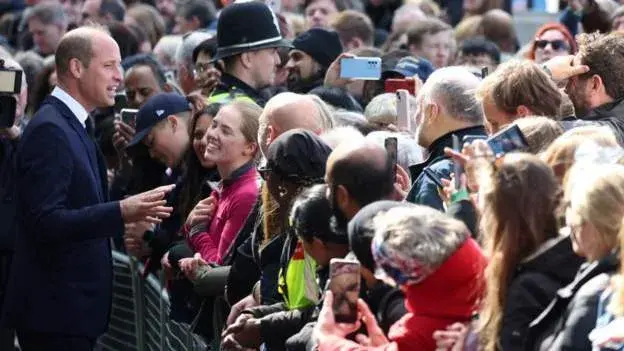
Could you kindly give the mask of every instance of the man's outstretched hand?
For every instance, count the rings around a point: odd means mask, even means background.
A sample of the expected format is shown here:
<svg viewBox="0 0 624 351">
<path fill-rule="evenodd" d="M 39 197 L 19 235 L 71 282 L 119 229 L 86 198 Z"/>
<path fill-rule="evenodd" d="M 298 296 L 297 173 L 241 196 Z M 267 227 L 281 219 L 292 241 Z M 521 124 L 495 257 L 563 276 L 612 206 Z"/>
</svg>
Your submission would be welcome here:
<svg viewBox="0 0 624 351">
<path fill-rule="evenodd" d="M 166 204 L 165 195 L 171 191 L 176 185 L 166 185 L 132 196 L 120 201 L 121 212 L 124 223 L 127 223 L 143 221 L 151 223 L 159 223 L 164 218 L 168 218 L 173 210 L 173 208 L 165 206 Z"/>
</svg>

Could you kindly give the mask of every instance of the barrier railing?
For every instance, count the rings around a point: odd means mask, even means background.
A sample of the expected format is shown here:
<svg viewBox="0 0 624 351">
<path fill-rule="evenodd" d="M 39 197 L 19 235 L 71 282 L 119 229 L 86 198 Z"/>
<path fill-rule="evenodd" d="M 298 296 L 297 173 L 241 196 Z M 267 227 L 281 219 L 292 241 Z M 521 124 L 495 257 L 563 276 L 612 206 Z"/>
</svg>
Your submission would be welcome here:
<svg viewBox="0 0 624 351">
<path fill-rule="evenodd" d="M 192 333 L 189 326 L 169 320 L 169 297 L 162 283 L 164 278 L 152 275 L 142 278 L 143 265 L 134 259 L 122 253 L 113 251 L 113 296 L 109 330 L 98 341 L 99 350 L 122 351 L 141 351 L 146 350 L 155 351 L 174 350 L 205 351 L 207 347 L 206 343 L 198 336 Z"/>
</svg>

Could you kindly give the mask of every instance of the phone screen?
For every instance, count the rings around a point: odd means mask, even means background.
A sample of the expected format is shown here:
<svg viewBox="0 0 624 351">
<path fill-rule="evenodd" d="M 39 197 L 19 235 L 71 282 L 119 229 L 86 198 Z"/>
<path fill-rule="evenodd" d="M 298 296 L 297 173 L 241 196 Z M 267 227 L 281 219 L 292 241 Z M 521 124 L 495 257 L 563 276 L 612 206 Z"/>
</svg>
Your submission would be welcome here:
<svg viewBox="0 0 624 351">
<path fill-rule="evenodd" d="M 332 259 L 330 262 L 330 279 L 328 288 L 332 293 L 334 297 L 333 304 L 333 309 L 335 317 L 335 321 L 341 323 L 355 323 L 358 315 L 357 302 L 359 297 L 360 287 L 360 262 L 343 259 Z"/>
<path fill-rule="evenodd" d="M 139 110 L 133 109 L 129 109 L 123 108 L 125 109 L 122 109 L 120 114 L 121 116 L 121 121 L 126 124 L 130 126 L 135 127 L 136 125 L 136 115 L 138 111 Z"/>
<path fill-rule="evenodd" d="M 509 152 L 519 150 L 526 148 L 528 144 L 520 128 L 516 125 L 513 125 L 499 132 L 488 139 L 487 142 L 496 157 L 499 157 Z"/>
<path fill-rule="evenodd" d="M 116 93 L 115 95 L 115 99 L 114 110 L 115 114 L 120 114 L 122 110 L 127 108 L 127 97 L 125 93 Z"/>
<path fill-rule="evenodd" d="M 0 129 L 9 128 L 13 126 L 15 122 L 15 118 L 17 107 L 17 100 L 12 96 L 3 96 L 1 102 L 4 105 L 0 107 Z"/>
</svg>

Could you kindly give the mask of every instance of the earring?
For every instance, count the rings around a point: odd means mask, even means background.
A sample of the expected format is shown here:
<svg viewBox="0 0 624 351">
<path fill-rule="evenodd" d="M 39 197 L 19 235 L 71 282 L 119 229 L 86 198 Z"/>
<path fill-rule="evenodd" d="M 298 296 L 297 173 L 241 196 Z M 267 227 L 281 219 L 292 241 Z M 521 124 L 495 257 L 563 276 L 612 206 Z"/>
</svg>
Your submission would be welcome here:
<svg viewBox="0 0 624 351">
<path fill-rule="evenodd" d="M 288 194 L 288 191 L 284 186 L 280 185 L 278 186 L 279 196 L 282 198 Z"/>
</svg>

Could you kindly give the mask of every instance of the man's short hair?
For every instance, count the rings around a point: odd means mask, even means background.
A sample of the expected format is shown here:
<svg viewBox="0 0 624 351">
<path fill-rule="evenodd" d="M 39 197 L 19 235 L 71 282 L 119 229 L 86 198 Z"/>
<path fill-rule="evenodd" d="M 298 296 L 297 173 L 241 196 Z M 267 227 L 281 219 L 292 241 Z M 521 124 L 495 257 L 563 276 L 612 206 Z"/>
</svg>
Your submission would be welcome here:
<svg viewBox="0 0 624 351">
<path fill-rule="evenodd" d="M 516 115 L 518 106 L 524 105 L 536 115 L 552 117 L 558 116 L 562 100 L 562 96 L 556 85 L 540 67 L 532 61 L 525 60 L 521 61 L 514 60 L 502 64 L 491 74 L 484 79 L 476 90 L 476 98 L 482 102 L 486 97 L 492 99 L 498 109 L 508 114 Z"/>
<path fill-rule="evenodd" d="M 194 49 L 198 46 L 204 41 L 213 37 L 213 34 L 205 31 L 195 31 L 184 36 L 182 44 L 178 46 L 176 53 L 176 65 L 183 65 L 189 68 L 194 64 L 192 60 Z"/>
<path fill-rule="evenodd" d="M 465 56 L 474 56 L 485 55 L 489 56 L 494 64 L 496 65 L 500 64 L 501 58 L 501 54 L 500 50 L 496 44 L 482 36 L 478 36 L 480 37 L 471 38 L 464 41 L 460 44 L 459 52 Z"/>
<path fill-rule="evenodd" d="M 445 67 L 437 70 L 431 75 L 423 86 L 417 98 L 422 99 L 429 103 L 434 102 L 443 108 L 449 116 L 459 120 L 471 123 L 478 125 L 483 123 L 483 113 L 481 105 L 474 94 L 481 80 L 475 76 L 468 70 L 462 67 Z"/>
<path fill-rule="evenodd" d="M 427 19 L 420 21 L 410 28 L 407 33 L 407 42 L 408 46 L 414 46 L 420 48 L 422 44 L 424 37 L 430 35 L 435 35 L 439 33 L 452 30 L 452 27 L 446 23 L 438 19 L 434 18 L 427 18 Z"/>
<path fill-rule="evenodd" d="M 200 53 L 208 54 L 211 58 L 214 57 L 217 51 L 218 46 L 217 39 L 216 35 L 215 37 L 205 40 L 198 45 L 193 51 L 192 58 L 193 63 L 195 63 Z"/>
<path fill-rule="evenodd" d="M 624 67 L 624 33 L 615 32 L 610 34 L 606 35 L 596 33 L 592 34 L 582 34 L 578 36 L 579 50 L 578 55 L 582 64 L 588 65 L 591 70 L 580 77 L 590 78 L 593 74 L 600 76 L 604 84 L 607 95 L 615 100 L 624 98 L 624 70 L 621 69 Z"/>
<path fill-rule="evenodd" d="M 31 11 L 29 11 L 26 17 L 26 23 L 32 19 L 36 19 L 40 21 L 43 25 L 50 25 L 52 24 L 66 27 L 68 24 L 68 18 L 62 5 L 58 3 L 54 2 L 43 2 L 45 3 L 40 3 L 34 6 Z"/>
<path fill-rule="evenodd" d="M 377 159 L 353 154 L 335 161 L 331 173 L 331 177 L 333 186 L 343 185 L 351 196 L 361 208 L 375 201 L 381 200 L 389 197 L 394 190 L 394 174 L 395 176 L 394 164 L 391 158 L 384 152 L 382 163 Z M 362 142 L 362 146 L 367 144 L 380 147 L 371 142 Z"/>
<path fill-rule="evenodd" d="M 132 68 L 136 66 L 146 66 L 150 68 L 162 90 L 167 82 L 163 67 L 158 63 L 154 57 L 148 54 L 136 54 L 138 55 L 131 56 L 123 60 L 122 67 L 126 73 Z"/>
<path fill-rule="evenodd" d="M 85 30 L 86 29 L 92 31 L 100 31 L 108 34 L 108 31 L 103 27 L 96 24 L 92 25 L 80 27 L 69 32 L 62 38 L 57 48 L 55 55 L 55 63 L 58 76 L 66 74 L 69 70 L 69 62 L 74 58 L 79 60 L 84 67 L 89 67 L 93 54 L 92 39 Z"/>
<path fill-rule="evenodd" d="M 99 15 L 102 16 L 109 15 L 110 13 L 112 19 L 116 21 L 123 21 L 125 16 L 125 7 L 124 3 L 120 0 L 102 0 L 100 6 L 99 11 Z"/>
<path fill-rule="evenodd" d="M 371 20 L 367 15 L 357 11 L 351 10 L 347 10 L 338 14 L 331 23 L 331 26 L 338 34 L 342 43 L 347 43 L 356 38 L 359 38 L 366 45 L 371 47 L 374 43 L 374 28 Z"/>
<path fill-rule="evenodd" d="M 191 20 L 193 17 L 197 18 L 199 22 L 200 28 L 206 28 L 210 23 L 216 19 L 216 9 L 212 1 L 198 0 L 191 0 L 186 2 L 181 5 L 177 12 L 177 16 L 182 17 L 187 20 Z"/>
</svg>

